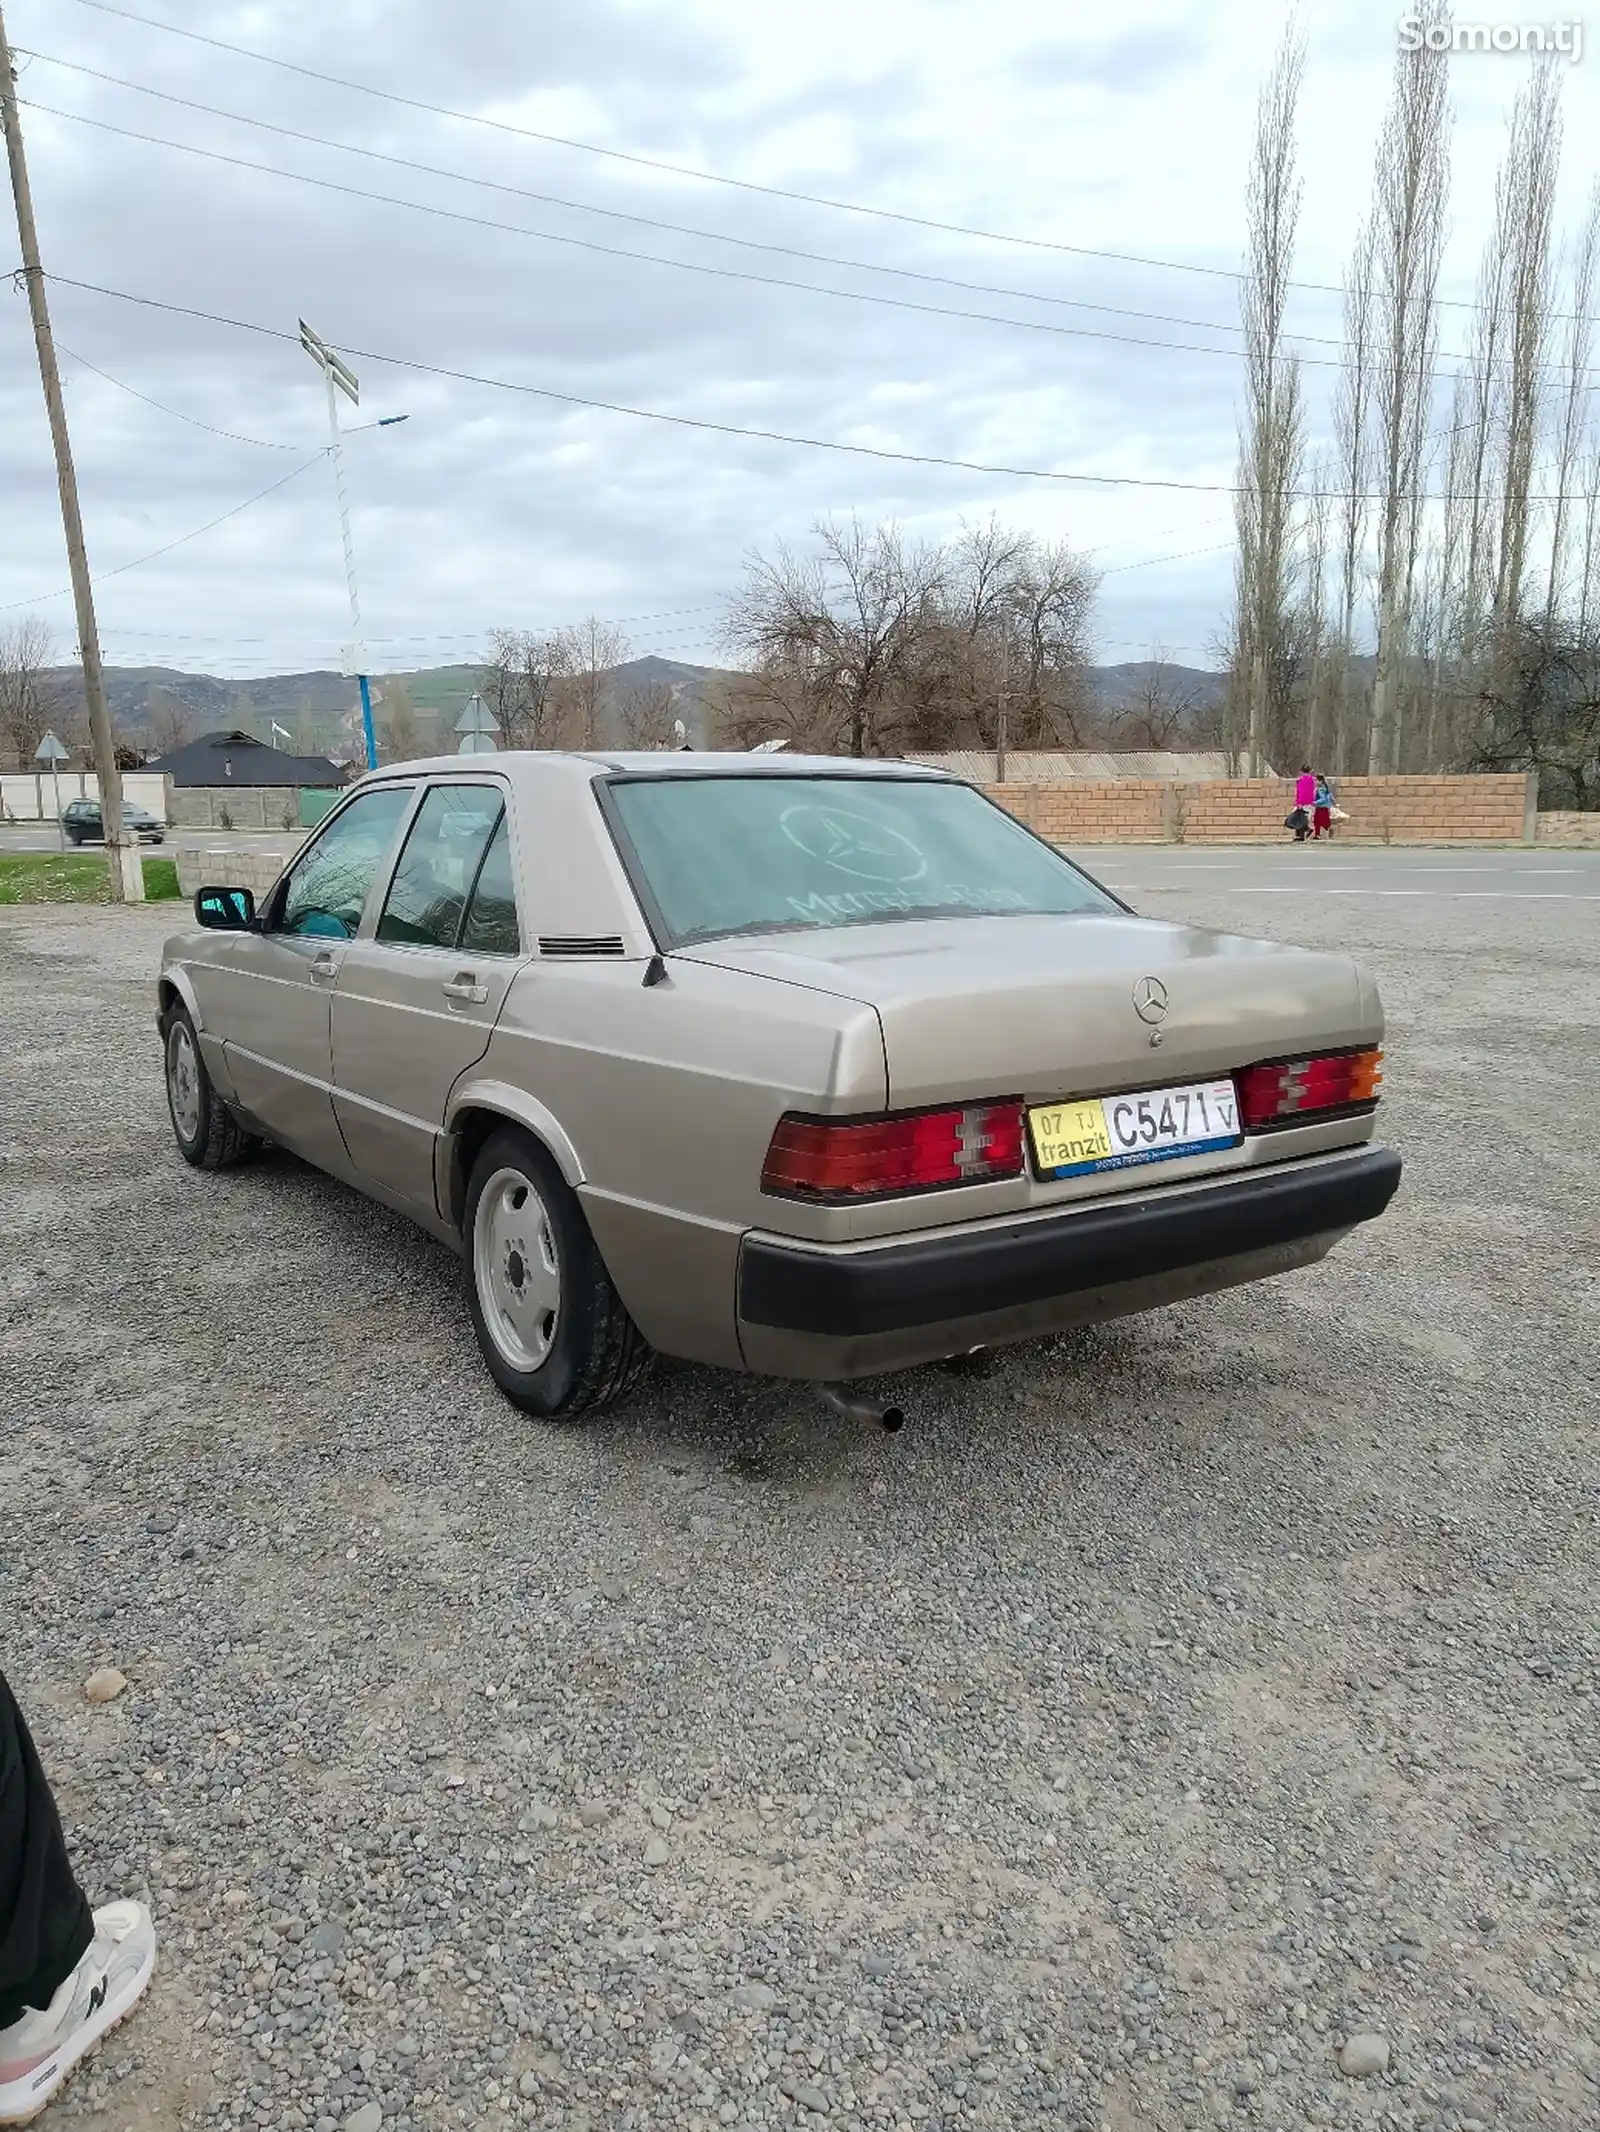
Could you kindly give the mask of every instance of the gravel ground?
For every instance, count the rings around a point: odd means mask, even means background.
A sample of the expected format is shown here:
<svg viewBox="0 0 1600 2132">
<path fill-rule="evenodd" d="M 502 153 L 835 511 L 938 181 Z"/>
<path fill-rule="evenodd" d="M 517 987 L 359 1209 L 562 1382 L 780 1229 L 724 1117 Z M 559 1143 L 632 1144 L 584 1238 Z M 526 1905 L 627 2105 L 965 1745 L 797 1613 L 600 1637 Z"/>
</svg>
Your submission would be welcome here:
<svg viewBox="0 0 1600 2132">
<path fill-rule="evenodd" d="M 164 1945 L 149 2003 L 67 2090 L 54 2115 L 147 2132 L 179 2127 L 897 2128 L 1581 2127 L 1600 2119 L 1595 1406 L 1599 943 L 1590 904 L 1276 901 L 1183 892 L 1147 896 L 1146 908 L 1355 948 L 1384 981 L 1392 1020 L 1385 1128 L 1410 1165 L 1396 1209 L 1320 1267 L 1250 1290 L 1003 1355 L 982 1380 L 929 1371 L 895 1384 L 912 1417 L 895 1440 L 851 1432 L 794 1389 L 666 1368 L 628 1408 L 581 1432 L 534 1426 L 500 1401 L 474 1356 L 452 1258 L 399 1221 L 282 1156 L 222 1178 L 187 1171 L 169 1144 L 151 1018 L 159 913 L 6 912 L 0 925 L 5 1251 L 0 1273 L 0 1657 L 29 1710 L 93 1895 L 150 1890 Z M 130 1684 L 96 1709 L 81 1684 L 103 1664 Z"/>
</svg>

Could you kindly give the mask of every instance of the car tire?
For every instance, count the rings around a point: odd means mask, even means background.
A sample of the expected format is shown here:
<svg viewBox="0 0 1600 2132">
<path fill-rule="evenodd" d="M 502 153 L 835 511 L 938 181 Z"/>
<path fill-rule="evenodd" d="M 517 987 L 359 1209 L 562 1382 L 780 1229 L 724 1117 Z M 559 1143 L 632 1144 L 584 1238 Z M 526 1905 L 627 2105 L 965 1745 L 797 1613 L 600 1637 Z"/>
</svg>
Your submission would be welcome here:
<svg viewBox="0 0 1600 2132">
<path fill-rule="evenodd" d="M 594 1414 L 624 1395 L 647 1369 L 651 1354 L 611 1281 L 580 1205 L 550 1156 L 530 1135 L 508 1126 L 492 1132 L 473 1164 L 467 1189 L 464 1219 L 464 1259 L 469 1310 L 483 1357 L 499 1388 L 520 1408 L 546 1420 L 569 1420 Z"/>
<path fill-rule="evenodd" d="M 242 1127 L 220 1098 L 207 1071 L 191 1018 L 183 1005 L 171 1007 L 162 1024 L 169 1114 L 180 1153 L 194 1167 L 210 1170 L 236 1166 L 257 1152 L 259 1141 Z"/>
</svg>

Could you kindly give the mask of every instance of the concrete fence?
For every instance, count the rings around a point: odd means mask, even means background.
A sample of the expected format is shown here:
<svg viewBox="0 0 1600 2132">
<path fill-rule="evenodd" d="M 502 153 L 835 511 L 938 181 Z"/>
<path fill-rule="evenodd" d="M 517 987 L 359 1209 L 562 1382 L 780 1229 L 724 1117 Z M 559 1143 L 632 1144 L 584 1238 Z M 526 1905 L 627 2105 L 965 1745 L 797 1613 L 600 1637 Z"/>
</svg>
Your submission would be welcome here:
<svg viewBox="0 0 1600 2132">
<path fill-rule="evenodd" d="M 300 789 L 294 786 L 224 786 L 218 787 L 193 787 L 173 788 L 171 820 L 178 826 L 206 829 L 261 829 L 280 830 L 301 826 Z"/>
<path fill-rule="evenodd" d="M 36 822 L 56 820 L 55 787 L 48 772 L 0 774 L 0 821 Z M 164 822 L 174 819 L 169 808 L 169 779 L 162 773 L 125 772 L 121 778 L 125 803 L 140 806 Z M 62 808 L 78 797 L 99 798 L 98 778 L 93 771 L 61 770 L 57 777 Z"/>
<path fill-rule="evenodd" d="M 184 895 L 191 896 L 203 886 L 248 887 L 259 898 L 272 887 L 289 861 L 285 858 L 239 846 L 223 846 L 194 850 L 180 848 L 175 854 L 179 885 Z"/>
<path fill-rule="evenodd" d="M 1540 812 L 1537 823 L 1537 840 L 1539 844 L 1565 848 L 1600 849 L 1600 813 L 1587 812 L 1557 811 Z"/>
<path fill-rule="evenodd" d="M 1134 781 L 1044 786 L 987 784 L 982 789 L 1039 834 L 1058 843 L 1277 843 L 1287 838 L 1283 820 L 1293 805 L 1293 782 L 1275 779 L 1192 782 Z M 1533 843 L 1537 836 L 1537 781 L 1530 773 L 1500 775 L 1348 777 L 1337 780 L 1337 801 L 1350 818 L 1335 828 L 1344 841 L 1408 844 L 1453 843 Z"/>
</svg>

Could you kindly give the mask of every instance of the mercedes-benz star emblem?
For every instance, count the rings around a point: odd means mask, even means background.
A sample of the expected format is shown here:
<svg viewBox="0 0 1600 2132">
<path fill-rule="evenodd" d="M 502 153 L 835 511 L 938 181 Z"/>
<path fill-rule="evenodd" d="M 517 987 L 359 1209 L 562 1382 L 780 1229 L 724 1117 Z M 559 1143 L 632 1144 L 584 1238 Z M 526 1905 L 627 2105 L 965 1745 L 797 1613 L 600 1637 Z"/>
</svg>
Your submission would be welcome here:
<svg viewBox="0 0 1600 2132">
<path fill-rule="evenodd" d="M 1168 1010 L 1168 993 L 1162 981 L 1153 976 L 1144 976 L 1136 982 L 1132 994 L 1135 1011 L 1144 1022 L 1153 1025 L 1163 1022 Z"/>
</svg>

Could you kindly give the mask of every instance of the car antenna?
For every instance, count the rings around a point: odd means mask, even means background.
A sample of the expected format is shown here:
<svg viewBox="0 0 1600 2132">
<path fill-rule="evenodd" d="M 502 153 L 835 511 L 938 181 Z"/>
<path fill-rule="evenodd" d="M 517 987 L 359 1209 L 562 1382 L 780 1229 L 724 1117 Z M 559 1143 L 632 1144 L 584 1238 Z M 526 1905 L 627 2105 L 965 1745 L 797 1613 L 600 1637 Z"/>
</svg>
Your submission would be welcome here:
<svg viewBox="0 0 1600 2132">
<path fill-rule="evenodd" d="M 658 951 L 649 958 L 642 982 L 644 987 L 649 988 L 668 980 L 668 971 L 663 957 Z"/>
</svg>

